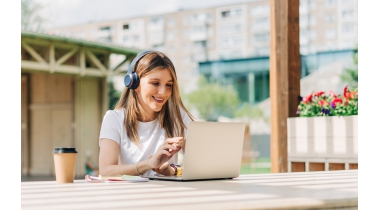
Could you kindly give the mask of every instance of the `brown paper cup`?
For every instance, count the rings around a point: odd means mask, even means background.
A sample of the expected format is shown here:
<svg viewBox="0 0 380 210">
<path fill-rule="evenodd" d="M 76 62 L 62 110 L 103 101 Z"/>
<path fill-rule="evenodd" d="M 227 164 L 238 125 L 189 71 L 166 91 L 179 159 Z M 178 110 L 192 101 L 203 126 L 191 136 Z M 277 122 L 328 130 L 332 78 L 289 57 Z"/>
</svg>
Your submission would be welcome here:
<svg viewBox="0 0 380 210">
<path fill-rule="evenodd" d="M 75 175 L 76 159 L 77 152 L 74 148 L 70 148 L 58 147 L 60 148 L 55 148 L 53 152 L 54 157 L 54 161 L 55 171 L 56 181 L 59 183 L 73 183 Z"/>
</svg>

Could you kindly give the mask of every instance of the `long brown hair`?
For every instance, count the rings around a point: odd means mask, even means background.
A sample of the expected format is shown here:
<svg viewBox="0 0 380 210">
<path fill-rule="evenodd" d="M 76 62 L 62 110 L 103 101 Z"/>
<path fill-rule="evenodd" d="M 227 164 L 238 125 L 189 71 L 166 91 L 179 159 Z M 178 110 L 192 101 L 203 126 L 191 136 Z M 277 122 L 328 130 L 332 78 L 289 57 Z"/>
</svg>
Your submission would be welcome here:
<svg viewBox="0 0 380 210">
<path fill-rule="evenodd" d="M 141 58 L 135 65 L 134 69 L 138 76 L 140 78 L 154 70 L 168 69 L 173 79 L 172 93 L 170 97 L 159 112 L 157 117 L 159 122 L 160 128 L 164 128 L 167 138 L 170 138 L 178 136 L 184 136 L 184 130 L 186 126 L 183 121 L 180 111 L 181 108 L 194 122 L 195 119 L 184 106 L 180 97 L 178 83 L 174 65 L 166 55 L 157 51 L 152 51 Z M 139 102 L 137 94 L 135 90 L 125 87 L 123 92 L 114 110 L 125 108 L 125 115 L 124 124 L 128 136 L 136 145 L 140 146 L 139 137 L 137 131 L 137 125 L 139 117 L 142 117 L 144 111 Z"/>
</svg>

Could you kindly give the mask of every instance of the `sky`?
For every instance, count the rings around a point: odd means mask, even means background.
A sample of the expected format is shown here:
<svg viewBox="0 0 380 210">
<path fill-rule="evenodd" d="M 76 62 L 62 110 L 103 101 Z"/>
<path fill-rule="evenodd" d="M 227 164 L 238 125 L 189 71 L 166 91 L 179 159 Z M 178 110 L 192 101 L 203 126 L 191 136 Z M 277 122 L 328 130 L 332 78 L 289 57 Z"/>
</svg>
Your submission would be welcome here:
<svg viewBox="0 0 380 210">
<path fill-rule="evenodd" d="M 203 8 L 240 3 L 247 2 L 256 1 L 258 0 L 137 0 L 66 0 L 32 0 L 39 3 L 44 6 L 44 11 L 43 13 L 49 20 L 45 27 L 52 28 L 76 25 L 107 20 L 111 20 L 155 14 L 160 14 L 178 11 L 180 9 Z"/>
</svg>

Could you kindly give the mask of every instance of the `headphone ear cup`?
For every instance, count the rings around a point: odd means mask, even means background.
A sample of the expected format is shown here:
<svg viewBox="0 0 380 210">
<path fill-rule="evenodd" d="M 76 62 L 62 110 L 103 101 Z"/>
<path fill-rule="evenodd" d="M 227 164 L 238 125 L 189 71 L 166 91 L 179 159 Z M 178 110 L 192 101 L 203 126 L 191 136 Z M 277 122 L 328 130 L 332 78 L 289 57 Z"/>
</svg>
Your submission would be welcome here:
<svg viewBox="0 0 380 210">
<path fill-rule="evenodd" d="M 130 88 L 131 85 L 133 81 L 132 82 L 131 74 L 126 74 L 125 78 L 124 79 L 124 83 L 126 87 Z"/>
<path fill-rule="evenodd" d="M 129 88 L 132 89 L 136 89 L 139 85 L 139 78 L 136 72 L 134 72 L 131 74 L 132 82 L 133 83 L 131 83 Z"/>
</svg>

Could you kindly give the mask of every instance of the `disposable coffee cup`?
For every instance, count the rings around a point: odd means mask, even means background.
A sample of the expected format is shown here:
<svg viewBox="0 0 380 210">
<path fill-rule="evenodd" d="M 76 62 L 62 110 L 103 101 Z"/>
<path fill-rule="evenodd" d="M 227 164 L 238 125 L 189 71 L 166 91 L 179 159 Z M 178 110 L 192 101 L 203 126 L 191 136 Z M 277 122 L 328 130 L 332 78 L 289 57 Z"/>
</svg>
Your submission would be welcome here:
<svg viewBox="0 0 380 210">
<path fill-rule="evenodd" d="M 76 160 L 76 158 L 77 152 L 75 148 L 61 147 L 56 147 L 53 152 L 54 160 L 55 171 L 56 181 L 59 183 L 73 183 L 75 174 Z"/>
</svg>

